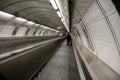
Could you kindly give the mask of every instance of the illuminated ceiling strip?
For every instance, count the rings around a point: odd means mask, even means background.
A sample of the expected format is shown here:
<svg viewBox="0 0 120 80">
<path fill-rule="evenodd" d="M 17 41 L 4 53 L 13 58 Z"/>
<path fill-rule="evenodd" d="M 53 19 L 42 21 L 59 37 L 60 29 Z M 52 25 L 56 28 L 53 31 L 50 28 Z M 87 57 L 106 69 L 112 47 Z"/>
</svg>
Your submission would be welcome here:
<svg viewBox="0 0 120 80">
<path fill-rule="evenodd" d="M 25 19 L 20 17 L 16 17 L 15 19 L 23 22 L 28 21 Z"/>
<path fill-rule="evenodd" d="M 62 16 L 60 11 L 57 11 L 58 16 L 61 18 L 64 17 Z"/>
<path fill-rule="evenodd" d="M 55 10 L 59 10 L 60 11 L 55 12 L 59 15 L 57 16 L 60 17 L 62 22 L 69 33 L 69 30 L 67 26 L 67 20 L 66 22 L 65 18 L 63 14 L 59 9 L 58 5 L 59 5 L 58 1 L 56 0 L 50 0 L 50 1 L 52 5 Z"/>
<path fill-rule="evenodd" d="M 55 0 L 50 0 L 50 2 L 55 10 L 59 9 L 58 8 L 56 3 Z"/>
<path fill-rule="evenodd" d="M 15 17 L 15 16 L 5 12 L 1 11 L 0 12 L 0 16 L 10 17 L 9 18 Z"/>
</svg>

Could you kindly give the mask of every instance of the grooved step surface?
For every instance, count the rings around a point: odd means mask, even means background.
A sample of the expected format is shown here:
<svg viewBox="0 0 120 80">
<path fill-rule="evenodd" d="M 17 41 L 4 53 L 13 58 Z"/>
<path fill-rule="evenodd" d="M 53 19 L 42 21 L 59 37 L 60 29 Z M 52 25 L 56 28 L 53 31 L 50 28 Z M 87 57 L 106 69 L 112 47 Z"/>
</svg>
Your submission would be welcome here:
<svg viewBox="0 0 120 80">
<path fill-rule="evenodd" d="M 80 80 L 78 71 L 76 62 L 72 46 L 67 46 L 65 40 L 60 47 L 56 52 L 55 54 L 46 65 L 38 75 L 35 79 L 36 80 Z"/>
</svg>

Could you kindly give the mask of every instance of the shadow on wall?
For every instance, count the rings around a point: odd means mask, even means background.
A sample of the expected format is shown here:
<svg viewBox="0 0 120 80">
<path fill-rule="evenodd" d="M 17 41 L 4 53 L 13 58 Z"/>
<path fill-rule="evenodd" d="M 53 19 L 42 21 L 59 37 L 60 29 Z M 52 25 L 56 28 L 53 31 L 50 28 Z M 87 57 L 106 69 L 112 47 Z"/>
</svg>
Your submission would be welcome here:
<svg viewBox="0 0 120 80">
<path fill-rule="evenodd" d="M 119 13 L 120 16 L 120 0 L 112 0 L 112 1 L 114 4 Z"/>
</svg>

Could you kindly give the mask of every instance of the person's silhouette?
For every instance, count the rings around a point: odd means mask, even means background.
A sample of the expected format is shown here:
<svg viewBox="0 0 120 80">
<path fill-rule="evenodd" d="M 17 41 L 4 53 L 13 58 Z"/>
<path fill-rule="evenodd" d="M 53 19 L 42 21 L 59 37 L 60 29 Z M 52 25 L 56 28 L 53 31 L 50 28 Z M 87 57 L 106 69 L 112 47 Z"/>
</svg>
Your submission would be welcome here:
<svg viewBox="0 0 120 80">
<path fill-rule="evenodd" d="M 71 38 L 72 37 L 68 34 L 66 37 L 67 41 L 67 45 L 72 45 Z"/>
</svg>

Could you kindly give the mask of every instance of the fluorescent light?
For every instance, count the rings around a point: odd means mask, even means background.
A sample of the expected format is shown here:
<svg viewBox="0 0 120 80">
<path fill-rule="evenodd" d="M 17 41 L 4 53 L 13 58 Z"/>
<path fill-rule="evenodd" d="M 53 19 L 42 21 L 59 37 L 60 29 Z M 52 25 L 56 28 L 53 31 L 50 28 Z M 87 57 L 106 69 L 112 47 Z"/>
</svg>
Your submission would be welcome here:
<svg viewBox="0 0 120 80">
<path fill-rule="evenodd" d="M 40 26 L 40 24 L 35 24 L 35 28 L 36 27 Z"/>
<path fill-rule="evenodd" d="M 34 25 L 35 23 L 31 21 L 27 21 L 25 25 L 25 26 L 29 26 L 29 27 Z"/>
<path fill-rule="evenodd" d="M 19 17 L 15 17 L 14 20 L 14 22 L 20 24 L 25 24 L 23 23 L 27 22 L 27 20 L 23 18 Z"/>
<path fill-rule="evenodd" d="M 61 11 L 57 11 L 58 16 L 61 18 L 62 16 L 60 12 Z"/>
<path fill-rule="evenodd" d="M 57 10 L 58 8 L 56 3 L 55 0 L 50 0 L 51 3 L 54 9 Z"/>
<path fill-rule="evenodd" d="M 14 18 L 18 21 L 24 22 L 28 20 L 18 17 Z"/>
<path fill-rule="evenodd" d="M 15 16 L 5 12 L 1 11 L 0 12 L 0 19 L 3 20 L 7 20 L 5 21 L 12 19 L 14 16 L 15 18 Z"/>
<path fill-rule="evenodd" d="M 8 13 L 1 11 L 0 10 L 0 15 L 3 16 L 9 17 L 13 17 L 15 16 Z"/>
<path fill-rule="evenodd" d="M 64 24 L 64 19 L 62 18 L 61 19 L 61 20 Z"/>
<path fill-rule="evenodd" d="M 63 6 L 62 4 L 65 3 L 64 2 L 64 0 L 63 1 L 63 3 L 62 2 L 61 0 L 55 0 L 56 4 L 61 11 Z"/>
<path fill-rule="evenodd" d="M 17 16 L 14 20 L 15 23 L 21 24 L 27 21 L 28 20 L 18 17 Z"/>
<path fill-rule="evenodd" d="M 34 23 L 35 22 L 29 21 L 26 23 L 33 25 Z"/>
<path fill-rule="evenodd" d="M 44 25 L 41 25 L 42 28 L 44 28 Z"/>
</svg>

